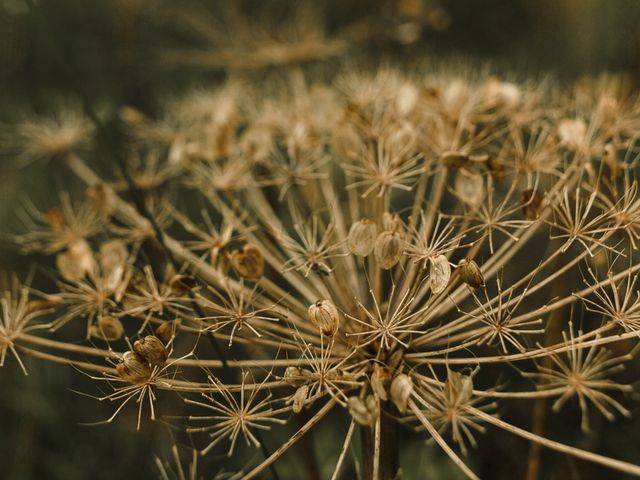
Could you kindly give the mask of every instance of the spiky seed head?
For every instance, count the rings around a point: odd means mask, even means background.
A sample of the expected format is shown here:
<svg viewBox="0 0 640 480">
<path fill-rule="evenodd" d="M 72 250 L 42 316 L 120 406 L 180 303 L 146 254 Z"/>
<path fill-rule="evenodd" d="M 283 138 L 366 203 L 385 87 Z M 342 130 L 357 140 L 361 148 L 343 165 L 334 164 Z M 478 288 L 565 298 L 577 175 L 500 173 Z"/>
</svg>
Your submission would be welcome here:
<svg viewBox="0 0 640 480">
<path fill-rule="evenodd" d="M 133 351 L 127 351 L 124 354 L 120 362 L 116 366 L 117 373 L 122 379 L 130 383 L 135 384 L 143 383 L 148 380 L 151 374 L 151 368 L 148 362 L 139 354 Z"/>
<path fill-rule="evenodd" d="M 406 412 L 408 402 L 414 388 L 412 379 L 406 374 L 398 374 L 393 380 L 391 384 L 390 391 L 391 398 L 399 412 L 403 414 Z"/>
<path fill-rule="evenodd" d="M 166 361 L 168 355 L 165 347 L 162 341 L 157 336 L 149 335 L 133 343 L 134 351 L 146 360 L 151 366 L 162 366 Z"/>
<path fill-rule="evenodd" d="M 374 250 L 377 233 L 377 226 L 374 222 L 367 218 L 362 218 L 362 219 L 352 224 L 348 236 L 348 247 L 350 252 L 357 256 L 366 257 Z"/>
<path fill-rule="evenodd" d="M 462 259 L 459 263 L 459 267 L 462 280 L 473 289 L 479 288 L 485 284 L 484 277 L 477 263 L 473 260 Z"/>
<path fill-rule="evenodd" d="M 331 337 L 337 332 L 339 325 L 339 312 L 335 305 L 329 300 L 319 300 L 308 308 L 308 317 L 312 324 L 318 328 L 322 334 Z"/>
<path fill-rule="evenodd" d="M 385 269 L 389 269 L 396 265 L 404 253 L 404 245 L 400 234 L 392 231 L 385 231 L 380 234 L 376 240 L 374 251 L 376 260 L 381 268 Z"/>
<path fill-rule="evenodd" d="M 263 275 L 264 269 L 264 257 L 260 250 L 255 246 L 251 244 L 246 244 L 240 249 L 235 250 L 231 253 L 230 262 L 235 271 L 241 276 L 249 280 L 257 280 Z"/>
</svg>

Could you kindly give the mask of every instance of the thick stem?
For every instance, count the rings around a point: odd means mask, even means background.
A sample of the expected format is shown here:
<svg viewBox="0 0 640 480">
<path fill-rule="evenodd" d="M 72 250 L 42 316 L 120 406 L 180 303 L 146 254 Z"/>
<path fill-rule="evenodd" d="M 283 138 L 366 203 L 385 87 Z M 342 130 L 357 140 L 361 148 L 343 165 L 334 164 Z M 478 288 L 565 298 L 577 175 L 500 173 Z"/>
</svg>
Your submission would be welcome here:
<svg viewBox="0 0 640 480">
<path fill-rule="evenodd" d="M 362 476 L 363 480 L 392 480 L 396 478 L 399 467 L 399 463 L 397 445 L 397 423 L 389 413 L 391 406 L 388 402 L 380 402 L 379 442 L 378 478 L 374 478 L 374 469 L 376 444 L 375 431 L 374 427 L 361 426 L 362 472 Z"/>
</svg>

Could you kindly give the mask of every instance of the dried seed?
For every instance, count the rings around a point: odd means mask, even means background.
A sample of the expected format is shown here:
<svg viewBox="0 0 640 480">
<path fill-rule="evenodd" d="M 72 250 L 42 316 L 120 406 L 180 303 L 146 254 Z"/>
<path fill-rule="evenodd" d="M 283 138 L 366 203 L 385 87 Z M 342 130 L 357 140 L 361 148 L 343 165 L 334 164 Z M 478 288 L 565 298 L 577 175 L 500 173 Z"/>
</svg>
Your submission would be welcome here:
<svg viewBox="0 0 640 480">
<path fill-rule="evenodd" d="M 300 413 L 305 403 L 308 393 L 309 389 L 308 385 L 303 385 L 298 388 L 294 394 L 292 399 L 293 403 L 292 409 L 294 413 Z"/>
<path fill-rule="evenodd" d="M 318 328 L 322 334 L 331 337 L 337 332 L 339 324 L 339 313 L 335 305 L 330 300 L 319 300 L 308 308 L 308 317 L 312 324 Z"/>
<path fill-rule="evenodd" d="M 362 219 L 352 224 L 348 236 L 348 247 L 350 252 L 358 256 L 365 257 L 373 251 L 375 244 L 377 233 L 377 227 L 374 222 L 366 218 L 362 218 Z"/>
<path fill-rule="evenodd" d="M 429 259 L 430 267 L 430 286 L 433 294 L 439 294 L 444 290 L 449 282 L 451 274 L 451 267 L 447 258 L 443 255 L 439 255 Z"/>
<path fill-rule="evenodd" d="M 116 369 L 120 377 L 129 383 L 136 384 L 142 383 L 149 379 L 151 372 L 151 367 L 143 357 L 134 351 L 126 351 L 124 354 L 120 362 L 116 365 Z"/>
<path fill-rule="evenodd" d="M 394 214 L 388 212 L 384 212 L 382 218 L 383 230 L 400 234 L 402 236 L 403 232 L 402 221 L 398 215 L 394 213 Z"/>
<path fill-rule="evenodd" d="M 469 161 L 469 155 L 465 153 L 453 151 L 446 151 L 441 156 L 441 160 L 443 164 L 447 167 L 451 169 L 457 169 L 462 167 L 466 165 Z"/>
<path fill-rule="evenodd" d="M 389 231 L 385 231 L 380 234 L 376 240 L 374 251 L 376 260 L 379 266 L 384 269 L 389 269 L 398 263 L 404 252 L 403 242 L 399 233 Z"/>
<path fill-rule="evenodd" d="M 462 280 L 471 287 L 475 289 L 480 287 L 485 284 L 483 275 L 477 263 L 473 260 L 462 259 L 459 263 L 459 266 Z"/>
<path fill-rule="evenodd" d="M 379 404 L 376 398 L 372 395 L 368 395 L 364 400 L 354 396 L 348 398 L 347 403 L 347 407 L 349 412 L 355 421 L 361 425 L 373 427 L 375 424 L 379 415 Z"/>
<path fill-rule="evenodd" d="M 395 377 L 391 383 L 390 392 L 391 397 L 396 407 L 400 413 L 405 414 L 409 399 L 414 389 L 412 380 L 407 374 L 400 374 Z"/>
<path fill-rule="evenodd" d="M 264 258 L 259 249 L 255 245 L 247 244 L 240 249 L 236 250 L 231 253 L 230 262 L 232 266 L 240 276 L 250 280 L 258 280 L 262 275 L 264 271 Z"/>
<path fill-rule="evenodd" d="M 163 323 L 159 325 L 155 331 L 155 335 L 166 345 L 177 335 L 181 322 L 180 318 L 175 320 L 163 322 Z"/>
<path fill-rule="evenodd" d="M 178 274 L 171 277 L 168 283 L 171 289 L 172 293 L 179 296 L 188 294 L 192 290 L 197 286 L 197 282 L 195 278 L 191 276 Z"/>
<path fill-rule="evenodd" d="M 121 338 L 124 333 L 124 328 L 121 322 L 118 318 L 111 316 L 101 316 L 96 323 L 91 326 L 90 331 L 90 336 L 109 341 L 115 341 Z"/>
<path fill-rule="evenodd" d="M 480 173 L 464 169 L 460 169 L 455 177 L 454 188 L 457 195 L 463 202 L 474 208 L 476 208 L 480 206 L 484 198 L 484 181 L 483 177 Z"/>
<path fill-rule="evenodd" d="M 167 359 L 167 352 L 164 345 L 160 339 L 151 335 L 149 335 L 133 343 L 134 351 L 146 360 L 151 366 L 163 366 Z"/>
</svg>

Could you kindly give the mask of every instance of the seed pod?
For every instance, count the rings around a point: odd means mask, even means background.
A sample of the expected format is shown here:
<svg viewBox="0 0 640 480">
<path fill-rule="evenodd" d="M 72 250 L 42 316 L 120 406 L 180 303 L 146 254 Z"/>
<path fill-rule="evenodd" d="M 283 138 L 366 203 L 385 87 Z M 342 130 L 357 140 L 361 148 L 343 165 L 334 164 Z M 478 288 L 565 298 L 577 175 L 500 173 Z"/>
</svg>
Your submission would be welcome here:
<svg viewBox="0 0 640 480">
<path fill-rule="evenodd" d="M 111 316 L 103 316 L 98 319 L 96 324 L 91 325 L 90 332 L 90 336 L 109 341 L 114 341 L 120 339 L 124 333 L 124 328 L 121 322 L 118 318 Z"/>
<path fill-rule="evenodd" d="M 462 167 L 469 162 L 469 158 L 468 154 L 460 152 L 451 151 L 447 151 L 442 154 L 441 159 L 442 163 L 447 167 L 451 169 L 457 169 Z"/>
<path fill-rule="evenodd" d="M 527 219 L 531 220 L 535 220 L 539 215 L 541 208 L 543 199 L 536 189 L 527 189 L 522 192 L 521 198 L 521 202 L 523 214 Z"/>
<path fill-rule="evenodd" d="M 457 195 L 463 202 L 474 208 L 479 207 L 483 200 L 484 196 L 484 181 L 483 177 L 480 173 L 471 171 L 464 169 L 460 169 L 455 177 L 454 188 Z"/>
<path fill-rule="evenodd" d="M 305 403 L 308 393 L 309 389 L 308 385 L 303 385 L 298 388 L 294 394 L 292 399 L 293 401 L 293 405 L 292 409 L 294 413 L 300 413 Z"/>
<path fill-rule="evenodd" d="M 187 275 L 176 274 L 169 280 L 168 284 L 170 288 L 172 293 L 176 295 L 186 295 L 197 286 L 197 282 L 195 278 Z"/>
<path fill-rule="evenodd" d="M 236 250 L 231 253 L 230 262 L 232 266 L 240 276 L 250 280 L 258 280 L 262 275 L 264 271 L 264 257 L 258 248 L 251 244 L 246 244 L 240 249 Z"/>
<path fill-rule="evenodd" d="M 390 392 L 391 397 L 398 411 L 403 414 L 405 413 L 410 396 L 413 391 L 413 383 L 411 377 L 405 374 L 400 374 L 395 377 L 391 383 Z"/>
<path fill-rule="evenodd" d="M 151 366 L 163 366 L 167 358 L 167 353 L 164 345 L 160 339 L 151 335 L 149 335 L 133 343 L 134 351 L 146 360 Z"/>
<path fill-rule="evenodd" d="M 400 234 L 402 236 L 403 233 L 402 222 L 399 215 L 390 213 L 388 212 L 384 212 L 382 218 L 383 230 Z"/>
<path fill-rule="evenodd" d="M 290 366 L 285 369 L 283 379 L 290 385 L 295 387 L 299 387 L 305 380 L 303 371 L 301 368 L 294 366 Z"/>
<path fill-rule="evenodd" d="M 430 286 L 433 294 L 439 294 L 444 290 L 449 282 L 451 274 L 451 267 L 446 257 L 442 254 L 429 259 L 430 265 Z"/>
<path fill-rule="evenodd" d="M 181 322 L 178 318 L 177 320 L 163 322 L 163 323 L 159 325 L 155 331 L 155 335 L 166 345 L 177 335 Z"/>
<path fill-rule="evenodd" d="M 374 365 L 374 370 L 371 376 L 370 382 L 372 389 L 378 396 L 381 400 L 385 401 L 389 400 L 388 399 L 387 391 L 388 393 L 389 386 L 391 379 L 391 370 L 378 364 Z"/>
<path fill-rule="evenodd" d="M 362 219 L 352 224 L 349 232 L 347 241 L 349 250 L 352 253 L 358 256 L 365 257 L 373 251 L 377 234 L 377 227 L 374 222 L 366 218 L 362 218 Z"/>
<path fill-rule="evenodd" d="M 68 251 L 60 253 L 56 256 L 56 266 L 61 275 L 67 280 L 72 281 L 80 281 L 85 275 L 94 271 L 95 265 L 93 254 L 89 245 L 84 239 L 80 239 L 70 246 Z"/>
<path fill-rule="evenodd" d="M 116 369 L 120 377 L 129 383 L 136 384 L 142 383 L 149 379 L 151 372 L 151 367 L 142 356 L 135 352 L 131 351 L 124 352 L 124 354 L 120 362 L 116 365 Z"/>
<path fill-rule="evenodd" d="M 368 395 L 364 400 L 354 396 L 348 398 L 347 403 L 347 407 L 349 412 L 355 421 L 361 425 L 373 427 L 375 424 L 379 415 L 379 405 L 377 399 L 372 395 Z"/>
<path fill-rule="evenodd" d="M 374 251 L 376 260 L 379 266 L 384 269 L 389 269 L 398 263 L 403 254 L 404 248 L 400 234 L 392 231 L 385 231 L 380 234 L 376 240 Z"/>
<path fill-rule="evenodd" d="M 339 324 L 339 313 L 335 305 L 330 300 L 319 300 L 308 308 L 308 319 L 325 335 L 331 337 L 337 332 Z"/>
<path fill-rule="evenodd" d="M 468 285 L 474 289 L 481 287 L 485 284 L 483 275 L 477 263 L 473 260 L 462 259 L 459 263 L 459 266 L 462 280 Z"/>
</svg>

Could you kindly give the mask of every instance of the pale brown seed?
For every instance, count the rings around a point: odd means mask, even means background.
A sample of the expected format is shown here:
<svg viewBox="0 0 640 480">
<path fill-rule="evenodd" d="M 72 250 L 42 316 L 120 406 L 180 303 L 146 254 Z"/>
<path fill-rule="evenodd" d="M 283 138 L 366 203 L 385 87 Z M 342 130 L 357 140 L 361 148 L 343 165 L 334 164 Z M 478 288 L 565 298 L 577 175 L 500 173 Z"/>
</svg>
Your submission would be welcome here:
<svg viewBox="0 0 640 480">
<path fill-rule="evenodd" d="M 391 371 L 389 368 L 376 364 L 373 372 L 371 376 L 370 382 L 372 389 L 377 395 L 380 399 L 384 401 L 388 400 L 388 394 L 387 394 L 392 376 Z"/>
<path fill-rule="evenodd" d="M 439 255 L 429 259 L 430 267 L 430 287 L 433 294 L 438 294 L 444 291 L 449 282 L 451 274 L 451 267 L 447 258 L 443 255 Z"/>
<path fill-rule="evenodd" d="M 173 294 L 178 296 L 187 295 L 191 291 L 196 288 L 197 282 L 195 278 L 187 275 L 178 274 L 171 277 L 168 283 L 170 287 Z"/>
<path fill-rule="evenodd" d="M 398 263 L 403 254 L 404 248 L 403 242 L 399 233 L 390 231 L 385 231 L 380 234 L 376 240 L 374 251 L 376 260 L 379 266 L 384 269 L 389 269 Z"/>
<path fill-rule="evenodd" d="M 124 333 L 124 328 L 121 322 L 118 318 L 111 316 L 101 316 L 98 320 L 90 329 L 90 336 L 109 341 L 115 341 L 121 338 Z"/>
<path fill-rule="evenodd" d="M 150 335 L 136 341 L 133 345 L 134 351 L 146 360 L 151 366 L 162 366 L 166 362 L 167 356 L 167 352 L 164 345 L 160 339 L 154 336 Z"/>
<path fill-rule="evenodd" d="M 379 404 L 377 399 L 372 395 L 368 395 L 364 400 L 358 397 L 353 396 L 348 398 L 347 403 L 347 407 L 349 412 L 355 421 L 361 425 L 373 427 L 375 424 L 379 415 Z"/>
<path fill-rule="evenodd" d="M 312 324 L 316 326 L 324 335 L 331 337 L 337 332 L 339 324 L 339 313 L 335 305 L 330 300 L 319 300 L 308 308 L 308 317 Z"/>
<path fill-rule="evenodd" d="M 308 385 L 301 385 L 296 391 L 293 396 L 293 404 L 292 409 L 294 413 L 300 413 L 305 403 L 308 393 L 309 389 Z"/>
<path fill-rule="evenodd" d="M 157 327 L 155 331 L 155 335 L 166 345 L 177 335 L 181 322 L 180 318 L 175 320 L 164 322 Z"/>
<path fill-rule="evenodd" d="M 460 272 L 462 280 L 471 287 L 475 289 L 480 287 L 484 285 L 484 277 L 478 265 L 474 260 L 470 260 L 462 259 L 459 263 Z"/>
<path fill-rule="evenodd" d="M 251 244 L 246 244 L 241 249 L 235 250 L 231 253 L 230 262 L 235 271 L 241 276 L 250 280 L 257 280 L 263 275 L 264 269 L 264 257 L 258 248 Z"/>
<path fill-rule="evenodd" d="M 116 369 L 120 377 L 129 383 L 136 384 L 142 383 L 148 380 L 151 374 L 151 367 L 143 357 L 137 353 L 132 351 L 126 351 L 124 354 L 120 362 L 116 365 Z"/>
<path fill-rule="evenodd" d="M 460 169 L 455 177 L 454 188 L 457 195 L 463 202 L 474 208 L 476 208 L 480 206 L 484 198 L 484 180 L 482 175 L 477 172 L 464 169 Z"/>
<path fill-rule="evenodd" d="M 348 236 L 347 243 L 350 252 L 358 256 L 365 257 L 373 251 L 375 244 L 377 233 L 377 227 L 374 222 L 366 218 L 362 218 L 362 219 L 352 224 Z"/>
<path fill-rule="evenodd" d="M 407 405 L 414 388 L 412 379 L 407 374 L 400 374 L 395 377 L 391 383 L 390 392 L 391 398 L 399 412 L 403 414 L 406 412 Z"/>
<path fill-rule="evenodd" d="M 451 169 L 457 169 L 462 167 L 469 162 L 469 155 L 461 152 L 451 151 L 447 151 L 442 154 L 441 159 L 442 163 L 447 167 Z"/>
</svg>

